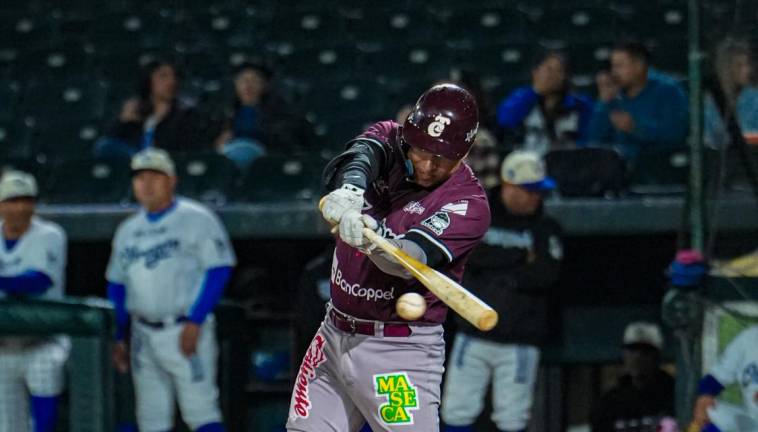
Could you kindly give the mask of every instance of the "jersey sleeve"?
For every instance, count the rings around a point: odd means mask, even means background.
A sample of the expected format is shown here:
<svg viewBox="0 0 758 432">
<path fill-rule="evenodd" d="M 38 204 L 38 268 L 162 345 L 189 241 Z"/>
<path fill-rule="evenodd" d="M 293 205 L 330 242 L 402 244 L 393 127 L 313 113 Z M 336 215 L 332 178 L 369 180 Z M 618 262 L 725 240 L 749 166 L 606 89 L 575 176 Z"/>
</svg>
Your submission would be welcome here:
<svg viewBox="0 0 758 432">
<path fill-rule="evenodd" d="M 121 245 L 123 241 L 124 231 L 123 227 L 118 229 L 113 239 L 111 253 L 106 272 L 106 280 L 115 284 L 125 284 L 126 274 L 126 270 L 124 267 L 124 262 L 121 258 L 122 249 Z"/>
<path fill-rule="evenodd" d="M 236 263 L 236 258 L 227 233 L 223 225 L 216 215 L 209 212 L 202 216 L 202 220 L 198 225 L 198 256 L 204 269 L 208 269 L 218 267 L 233 267 Z"/>
<path fill-rule="evenodd" d="M 29 267 L 24 271 L 38 271 L 48 276 L 56 286 L 62 283 L 65 277 L 65 272 L 67 248 L 66 236 L 62 229 L 54 229 L 45 233 L 40 240 L 34 247 L 30 254 L 28 262 Z"/>
<path fill-rule="evenodd" d="M 754 335 L 758 327 L 753 327 L 740 333 L 726 348 L 715 364 L 711 369 L 710 373 L 721 385 L 726 386 L 736 381 L 738 377 L 739 369 L 746 355 L 748 349 L 751 349 L 750 343 L 754 343 Z"/>
<path fill-rule="evenodd" d="M 490 215 L 488 203 L 483 197 L 453 201 L 442 206 L 408 230 L 406 237 L 417 239 L 429 242 L 421 248 L 432 246 L 438 249 L 449 263 L 471 251 L 483 237 L 490 224 Z"/>
</svg>

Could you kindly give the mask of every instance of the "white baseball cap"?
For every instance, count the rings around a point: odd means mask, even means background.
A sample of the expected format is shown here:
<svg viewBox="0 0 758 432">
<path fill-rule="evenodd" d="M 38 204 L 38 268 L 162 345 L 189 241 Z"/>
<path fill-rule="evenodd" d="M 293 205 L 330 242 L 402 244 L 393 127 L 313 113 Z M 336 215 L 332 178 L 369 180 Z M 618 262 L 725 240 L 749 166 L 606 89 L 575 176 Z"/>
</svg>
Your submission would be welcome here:
<svg viewBox="0 0 758 432">
<path fill-rule="evenodd" d="M 131 168 L 132 172 L 136 172 L 146 170 L 158 171 L 170 176 L 175 176 L 175 165 L 168 153 L 164 150 L 157 148 L 147 148 L 135 154 L 131 161 Z"/>
<path fill-rule="evenodd" d="M 26 197 L 36 198 L 38 194 L 38 188 L 35 178 L 30 174 L 21 171 L 11 170 L 5 172 L 0 179 L 0 201 L 3 201 L 15 198 Z"/>
<path fill-rule="evenodd" d="M 660 328 L 657 324 L 648 322 L 633 322 L 626 327 L 623 338 L 623 343 L 625 346 L 641 344 L 649 345 L 659 350 L 663 349 L 663 336 Z"/>
<path fill-rule="evenodd" d="M 554 189 L 556 185 L 554 179 L 547 176 L 545 166 L 539 154 L 531 151 L 513 151 L 504 160 L 501 166 L 501 180 L 506 183 L 516 185 L 532 191 L 548 191 Z"/>
</svg>

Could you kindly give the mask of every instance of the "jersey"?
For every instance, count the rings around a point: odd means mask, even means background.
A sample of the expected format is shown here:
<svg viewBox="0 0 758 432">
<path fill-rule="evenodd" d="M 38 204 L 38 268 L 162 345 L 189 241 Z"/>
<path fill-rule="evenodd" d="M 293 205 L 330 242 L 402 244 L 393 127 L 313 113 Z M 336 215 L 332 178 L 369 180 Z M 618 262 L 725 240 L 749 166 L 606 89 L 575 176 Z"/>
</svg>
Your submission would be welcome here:
<svg viewBox="0 0 758 432">
<path fill-rule="evenodd" d="M 52 286 L 36 298 L 61 299 L 64 295 L 65 274 L 67 247 L 66 234 L 58 224 L 33 216 L 29 228 L 9 251 L 4 241 L 0 246 L 0 276 L 7 277 L 17 276 L 28 271 L 37 271 L 45 274 L 52 280 Z M 0 298 L 6 297 L 5 293 L 0 290 Z M 2 232 L 2 223 L 0 223 L 0 232 Z"/>
<path fill-rule="evenodd" d="M 710 374 L 720 383 L 725 386 L 736 382 L 740 387 L 745 407 L 751 416 L 758 418 L 758 325 L 753 325 L 743 331 L 729 344 L 716 363 L 711 369 Z"/>
<path fill-rule="evenodd" d="M 205 272 L 213 267 L 234 266 L 236 259 L 227 234 L 220 221 L 212 212 L 197 202 L 179 197 L 168 211 L 156 220 L 149 218 L 145 209 L 130 217 L 120 225 L 113 240 L 111 257 L 107 270 L 106 277 L 109 282 L 126 285 L 126 308 L 128 312 L 148 320 L 158 320 L 186 315 L 197 298 L 203 284 Z"/>
<path fill-rule="evenodd" d="M 437 270 L 460 282 L 468 254 L 484 235 L 490 223 L 490 213 L 486 194 L 470 168 L 464 163 L 444 182 L 433 189 L 422 188 L 408 179 L 404 154 L 398 139 L 398 124 L 390 120 L 372 125 L 358 139 L 368 140 L 380 145 L 386 156 L 379 177 L 370 184 L 364 195 L 365 202 L 363 212 L 375 218 L 380 225 L 378 231 L 384 238 L 402 238 L 412 233 L 426 240 L 445 256 L 447 263 Z M 331 296 L 333 305 L 339 310 L 360 319 L 384 321 L 402 321 L 395 311 L 395 300 L 406 292 L 420 292 L 427 301 L 427 312 L 418 322 L 443 323 L 448 307 L 414 278 L 409 280 L 383 273 L 367 256 L 337 238 L 331 274 Z"/>
</svg>

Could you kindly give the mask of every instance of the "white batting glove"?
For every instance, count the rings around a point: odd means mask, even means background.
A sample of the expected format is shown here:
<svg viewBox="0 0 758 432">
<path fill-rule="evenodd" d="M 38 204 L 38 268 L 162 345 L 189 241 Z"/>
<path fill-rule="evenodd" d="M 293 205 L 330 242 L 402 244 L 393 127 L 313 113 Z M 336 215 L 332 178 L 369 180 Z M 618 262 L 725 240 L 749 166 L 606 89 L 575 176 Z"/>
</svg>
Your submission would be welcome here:
<svg viewBox="0 0 758 432">
<path fill-rule="evenodd" d="M 339 227 L 340 238 L 349 245 L 360 249 L 365 253 L 370 253 L 369 247 L 371 243 L 363 237 L 363 228 L 368 228 L 375 231 L 378 227 L 378 223 L 370 215 L 363 215 L 359 212 L 355 210 L 349 210 L 342 215 Z"/>
<path fill-rule="evenodd" d="M 340 188 L 333 191 L 326 195 L 321 211 L 324 218 L 332 224 L 339 224 L 343 216 L 347 211 L 352 210 L 359 212 L 362 210 L 364 202 L 364 190 L 356 186 L 349 184 L 345 184 Z"/>
</svg>

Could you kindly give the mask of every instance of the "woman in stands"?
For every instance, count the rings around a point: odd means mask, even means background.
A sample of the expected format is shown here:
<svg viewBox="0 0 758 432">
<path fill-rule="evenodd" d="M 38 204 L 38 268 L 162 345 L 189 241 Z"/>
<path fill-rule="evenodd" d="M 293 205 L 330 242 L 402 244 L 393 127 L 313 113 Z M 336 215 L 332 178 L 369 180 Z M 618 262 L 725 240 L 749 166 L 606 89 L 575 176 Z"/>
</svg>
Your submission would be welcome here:
<svg viewBox="0 0 758 432">
<path fill-rule="evenodd" d="M 194 106 L 177 98 L 180 81 L 180 75 L 175 65 L 167 60 L 155 60 L 148 63 L 143 69 L 136 96 L 125 101 L 118 117 L 108 130 L 105 136 L 95 144 L 95 156 L 100 158 L 129 160 L 133 154 L 144 148 L 155 146 L 174 152 L 184 152 L 210 150 L 209 121 L 197 112 Z"/>
<path fill-rule="evenodd" d="M 313 128 L 303 117 L 296 114 L 285 100 L 272 91 L 270 83 L 273 71 L 261 61 L 247 61 L 236 68 L 233 80 L 235 92 L 235 99 L 229 110 L 225 114 L 221 132 L 215 140 L 215 148 L 235 162 L 241 169 L 245 169 L 256 159 L 265 154 L 290 154 L 305 150 L 313 145 L 314 137 Z"/>
</svg>

